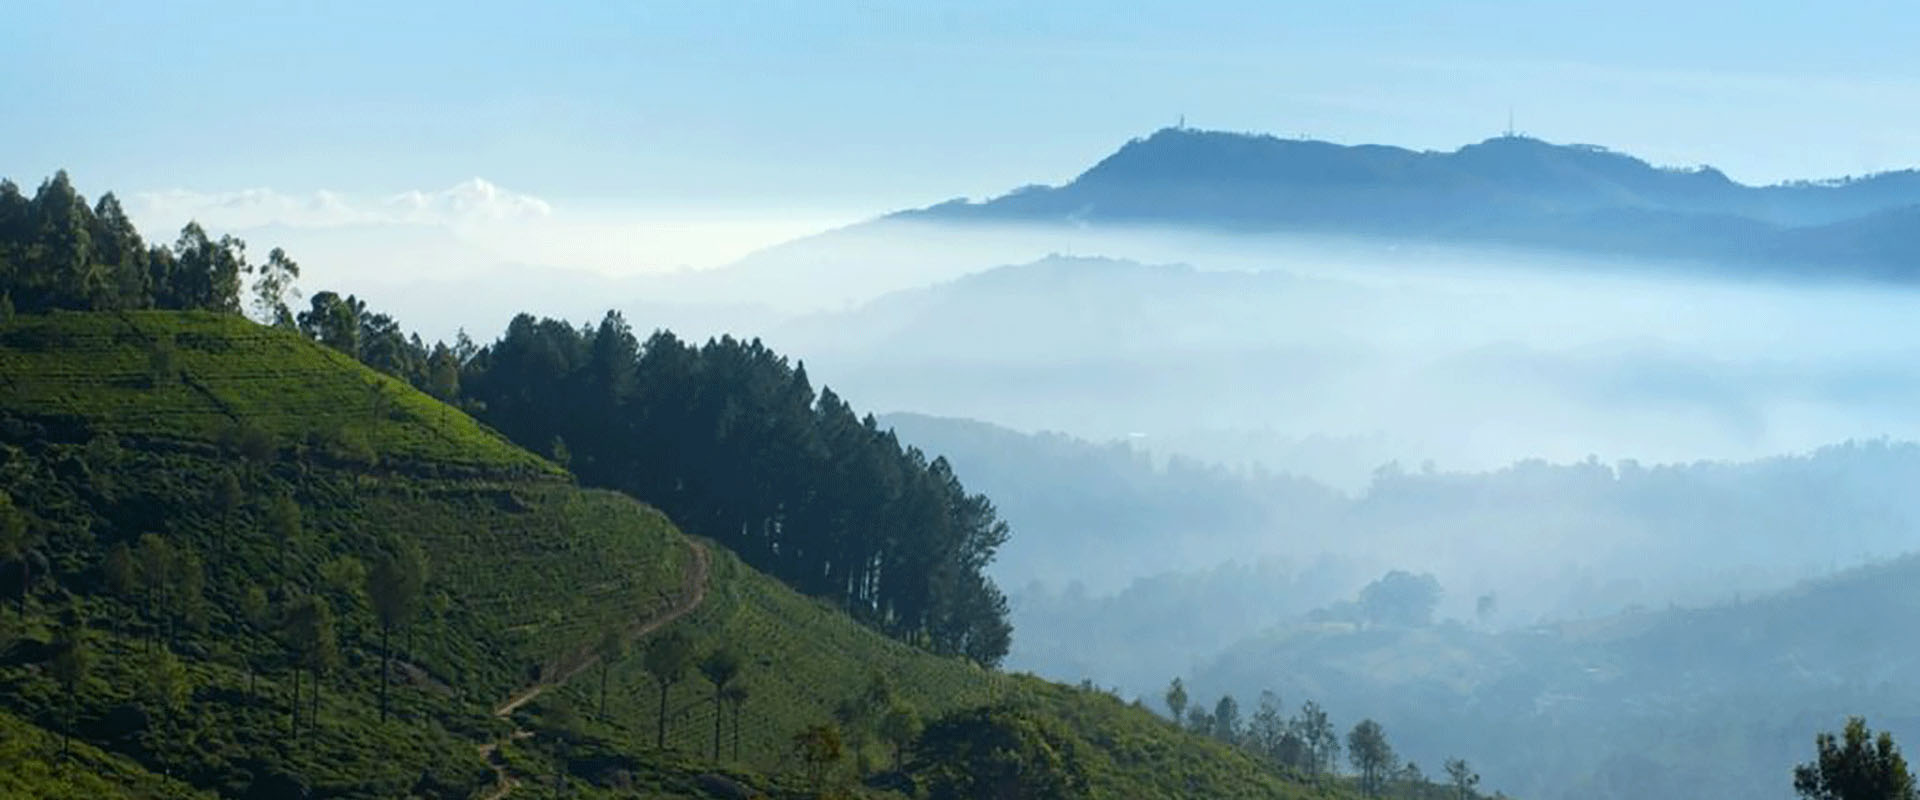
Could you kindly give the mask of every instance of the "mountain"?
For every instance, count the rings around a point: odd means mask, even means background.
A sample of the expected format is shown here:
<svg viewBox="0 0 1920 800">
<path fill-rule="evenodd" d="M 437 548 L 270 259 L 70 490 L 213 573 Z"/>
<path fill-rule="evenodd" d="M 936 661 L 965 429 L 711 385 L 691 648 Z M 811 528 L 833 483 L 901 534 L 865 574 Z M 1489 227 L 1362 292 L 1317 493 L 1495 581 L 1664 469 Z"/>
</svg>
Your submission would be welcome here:
<svg viewBox="0 0 1920 800">
<path fill-rule="evenodd" d="M 979 203 L 956 201 L 896 214 L 892 219 L 957 223 L 1050 223 L 1092 226 L 1177 226 L 1245 233 L 1310 232 L 1559 248 L 1610 255 L 1693 259 L 1804 274 L 1819 272 L 1910 280 L 1913 235 L 1894 233 L 1920 199 L 1920 172 L 1909 170 L 1844 180 L 1760 186 L 1738 184 L 1714 168 L 1668 169 L 1593 145 L 1557 145 L 1526 137 L 1504 136 L 1444 153 L 1376 145 L 1345 146 L 1325 142 L 1173 128 L 1128 143 L 1065 185 L 1029 187 Z"/>
<path fill-rule="evenodd" d="M 858 785 L 850 767 L 883 764 L 880 742 L 851 716 L 847 760 L 810 776 L 794 759 L 794 737 L 875 695 L 917 710 L 936 728 L 950 714 L 992 703 L 1002 717 L 955 717 L 952 724 L 1026 725 L 1101 796 L 1342 797 L 1342 789 L 1310 787 L 1243 753 L 1186 733 L 1106 694 L 982 669 L 884 636 L 752 569 L 715 543 L 684 536 L 666 516 L 619 493 L 579 489 L 564 469 L 513 444 L 460 411 L 297 334 L 219 313 L 139 311 L 18 315 L 0 323 L 0 592 L 0 791 L 40 797 L 495 797 L 560 793 L 583 796 L 810 797 L 826 782 L 881 797 L 891 790 Z M 724 707 L 699 669 L 661 690 L 639 655 L 654 643 L 683 635 L 696 661 L 723 650 L 733 653 L 746 693 Z"/>
<path fill-rule="evenodd" d="M 1647 271 L 1751 277 L 1913 281 L 1920 236 L 1910 222 L 1920 211 L 1920 170 L 1761 186 L 1740 184 L 1712 167 L 1666 168 L 1598 146 L 1504 136 L 1442 152 L 1170 127 L 1128 142 L 1063 185 L 1030 185 L 987 200 L 957 199 L 891 214 L 768 248 L 729 265 L 656 286 L 656 296 L 747 299 L 792 311 L 839 309 L 894 291 L 957 277 L 993 264 L 1020 263 L 1052 251 L 1239 267 L 1322 262 L 1407 268 L 1431 262 L 1520 261 L 1600 272 Z"/>
</svg>

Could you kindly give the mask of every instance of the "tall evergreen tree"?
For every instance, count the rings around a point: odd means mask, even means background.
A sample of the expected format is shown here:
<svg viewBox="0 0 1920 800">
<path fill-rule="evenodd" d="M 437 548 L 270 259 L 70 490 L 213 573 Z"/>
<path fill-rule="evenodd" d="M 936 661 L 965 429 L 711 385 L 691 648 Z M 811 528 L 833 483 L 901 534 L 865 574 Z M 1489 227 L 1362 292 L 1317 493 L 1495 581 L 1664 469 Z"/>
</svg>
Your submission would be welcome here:
<svg viewBox="0 0 1920 800">
<path fill-rule="evenodd" d="M 1385 779 L 1395 768 L 1396 757 L 1380 724 L 1370 719 L 1364 719 L 1349 732 L 1347 739 L 1348 757 L 1359 775 L 1362 789 L 1368 797 L 1378 797 L 1385 784 Z"/>
<path fill-rule="evenodd" d="M 385 721 L 388 714 L 388 700 L 391 683 L 391 635 L 394 628 L 411 624 L 419 609 L 427 572 L 425 554 L 409 539 L 396 538 L 389 542 L 367 575 L 366 594 L 372 604 L 381 634 L 382 668 L 379 700 L 381 721 Z"/>
<path fill-rule="evenodd" d="M 608 678 L 612 665 L 626 655 L 627 641 L 620 630 L 610 629 L 603 633 L 595 648 L 595 653 L 599 668 L 599 691 L 598 714 L 602 719 L 606 719 L 606 702 Z"/>
<path fill-rule="evenodd" d="M 1444 768 L 1454 795 L 1454 800 L 1472 800 L 1476 788 L 1480 781 L 1480 776 L 1474 771 L 1466 760 L 1459 758 L 1452 758 L 1444 761 Z"/>
<path fill-rule="evenodd" d="M 10 495 L 0 490 L 0 560 L 15 566 L 19 576 L 19 591 L 16 598 L 19 613 L 24 616 L 33 576 L 31 565 L 35 547 L 38 542 L 37 532 L 29 525 L 25 514 L 14 507 Z"/>
<path fill-rule="evenodd" d="M 644 667 L 653 677 L 658 687 L 658 704 L 656 748 L 664 749 L 667 729 L 667 704 L 669 692 L 672 686 L 684 678 L 693 656 L 693 642 L 679 631 L 668 631 L 653 638 L 646 649 L 643 661 Z"/>
<path fill-rule="evenodd" d="M 1807 800 L 1914 800 L 1918 795 L 1915 778 L 1890 733 L 1883 731 L 1876 734 L 1867 727 L 1864 717 L 1853 717 L 1848 719 L 1840 737 L 1824 731 L 1816 736 L 1816 756 L 1814 761 L 1796 766 L 1793 772 L 1793 785 L 1798 796 Z"/>
<path fill-rule="evenodd" d="M 109 192 L 101 196 L 93 210 L 90 231 L 92 256 L 99 265 L 101 295 L 91 304 L 97 308 L 145 308 L 152 304 L 148 249 L 115 195 Z"/>
<path fill-rule="evenodd" d="M 295 323 L 286 301 L 299 297 L 294 285 L 300 274 L 300 267 L 283 249 L 276 247 L 270 251 L 267 262 L 259 266 L 251 290 L 251 302 L 256 319 L 263 323 L 283 327 L 292 327 Z"/>
<path fill-rule="evenodd" d="M 305 667 L 311 677 L 309 727 L 317 726 L 322 677 L 336 665 L 339 659 L 332 607 L 327 602 L 313 595 L 304 595 L 291 602 L 286 619 L 287 639 L 291 648 L 296 668 Z M 295 688 L 294 717 L 297 725 L 299 698 L 297 682 Z"/>
<path fill-rule="evenodd" d="M 699 664 L 699 671 L 713 687 L 714 719 L 713 758 L 719 760 L 721 747 L 724 691 L 738 676 L 743 664 L 737 652 L 727 646 L 722 646 L 709 653 Z"/>
<path fill-rule="evenodd" d="M 214 241 L 197 222 L 189 222 L 182 230 L 173 247 L 174 260 L 172 282 L 174 299 L 181 308 L 236 313 L 240 311 L 241 274 L 251 271 L 246 259 L 244 242 L 230 235 Z"/>
<path fill-rule="evenodd" d="M 62 759 L 66 760 L 70 751 L 70 741 L 77 723 L 78 701 L 78 687 L 91 671 L 92 654 L 85 640 L 84 631 L 80 626 L 74 625 L 63 628 L 53 643 L 52 649 L 51 670 L 53 677 L 59 682 L 67 697 L 67 719 L 62 729 Z"/>
</svg>

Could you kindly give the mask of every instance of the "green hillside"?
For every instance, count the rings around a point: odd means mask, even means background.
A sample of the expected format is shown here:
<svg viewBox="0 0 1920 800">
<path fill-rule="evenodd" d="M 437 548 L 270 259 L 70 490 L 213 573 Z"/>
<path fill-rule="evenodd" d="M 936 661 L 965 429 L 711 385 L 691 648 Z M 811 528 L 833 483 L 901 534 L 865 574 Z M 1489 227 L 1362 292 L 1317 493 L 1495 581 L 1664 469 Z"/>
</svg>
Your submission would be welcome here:
<svg viewBox="0 0 1920 800">
<path fill-rule="evenodd" d="M 235 315 L 200 312 L 133 311 L 117 313 L 58 313 L 19 317 L 5 327 L 0 344 L 0 408 L 68 436 L 103 433 L 144 439 L 216 441 L 250 425 L 273 437 L 275 445 L 349 459 L 378 455 L 393 467 L 456 467 L 495 473 L 518 472 L 560 474 L 560 469 L 518 448 L 465 415 L 347 357 L 294 335 L 254 324 Z"/>
<path fill-rule="evenodd" d="M 106 800 L 110 798 L 194 799 L 209 797 L 207 793 L 150 772 L 120 756 L 112 755 L 86 743 L 67 743 L 69 763 L 58 763 L 63 746 L 60 735 L 24 722 L 0 710 L 0 764 L 8 768 L 0 771 L 0 797 L 17 798 L 29 797 L 50 800 Z"/>
<path fill-rule="evenodd" d="M 21 315 L 0 329 L 0 562 L 0 707 L 8 734 L 0 751 L 0 794 L 184 796 L 186 785 L 233 797 L 483 797 L 509 788 L 511 796 L 810 796 L 820 791 L 883 795 L 909 789 L 870 718 L 846 720 L 849 756 L 811 771 L 795 754 L 795 735 L 826 722 L 887 675 L 893 701 L 927 719 L 989 703 L 1054 733 L 1095 796 L 1326 797 L 1236 752 L 1190 735 L 1101 693 L 998 674 L 885 637 L 751 569 L 717 545 L 695 545 L 658 512 L 616 493 L 577 489 L 563 470 L 510 444 L 460 412 L 291 333 L 212 313 L 134 312 Z M 637 648 L 607 670 L 608 711 L 599 715 L 596 650 L 613 639 L 685 635 L 699 657 L 721 646 L 739 653 L 745 701 L 723 708 L 724 753 L 713 759 L 713 690 L 695 669 L 670 692 L 668 753 L 653 747 L 658 695 Z M 411 611 L 384 637 L 369 579 L 417 548 L 427 567 Z M 394 652 L 388 716 L 380 715 L 383 641 Z M 510 697 L 558 684 L 502 717 L 493 710 Z M 59 759 L 58 732 L 74 731 L 78 762 Z"/>
</svg>

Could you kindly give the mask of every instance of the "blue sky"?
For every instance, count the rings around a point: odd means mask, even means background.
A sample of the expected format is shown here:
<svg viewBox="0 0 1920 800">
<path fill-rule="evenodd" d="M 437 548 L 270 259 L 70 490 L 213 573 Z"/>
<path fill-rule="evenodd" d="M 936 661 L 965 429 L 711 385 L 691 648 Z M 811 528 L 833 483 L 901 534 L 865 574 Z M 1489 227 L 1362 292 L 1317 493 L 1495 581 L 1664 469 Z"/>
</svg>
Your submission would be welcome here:
<svg viewBox="0 0 1920 800">
<path fill-rule="evenodd" d="M 66 166 L 85 191 L 222 193 L 245 189 L 374 197 L 447 187 L 474 177 L 568 210 L 672 220 L 786 220 L 790 229 L 1070 177 L 1122 142 L 1185 117 L 1193 126 L 1447 149 L 1497 133 L 1512 107 L 1522 130 L 1550 140 L 1596 142 L 1671 164 L 1716 163 L 1738 179 L 1761 182 L 1920 165 L 1920 8 L 1910 3 L 1620 2 L 1115 3 L 1111 2 L 704 2 L 583 4 L 387 3 L 14 3 L 0 32 L 0 173 L 25 184 Z M 723 258 L 694 246 L 682 260 Z"/>
</svg>

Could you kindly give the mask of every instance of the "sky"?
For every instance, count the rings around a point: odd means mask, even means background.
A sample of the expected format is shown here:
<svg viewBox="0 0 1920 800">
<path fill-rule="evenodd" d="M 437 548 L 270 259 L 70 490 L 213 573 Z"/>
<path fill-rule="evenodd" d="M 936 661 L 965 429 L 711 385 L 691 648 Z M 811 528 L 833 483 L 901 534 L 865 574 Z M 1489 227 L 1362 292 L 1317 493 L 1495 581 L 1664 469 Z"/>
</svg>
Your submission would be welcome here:
<svg viewBox="0 0 1920 800">
<path fill-rule="evenodd" d="M 752 3 L 659 1 L 617 3 L 22 3 L 8 9 L 0 35 L 0 173 L 25 185 L 65 167 L 85 193 L 115 190 L 143 224 L 175 227 L 191 215 L 217 227 L 243 228 L 264 218 L 291 225 L 438 224 L 515 240 L 514 248 L 613 273 L 720 265 L 756 247 L 897 209 L 1067 180 L 1127 140 L 1184 119 L 1196 127 L 1447 150 L 1515 127 L 1549 141 L 1598 143 L 1668 165 L 1711 163 L 1748 183 L 1846 175 L 1920 165 L 1920 8 L 1908 3 L 1672 2 L 1190 2 L 1174 3 L 820 0 Z M 570 241 L 593 234 L 620 242 L 593 248 Z"/>
</svg>

